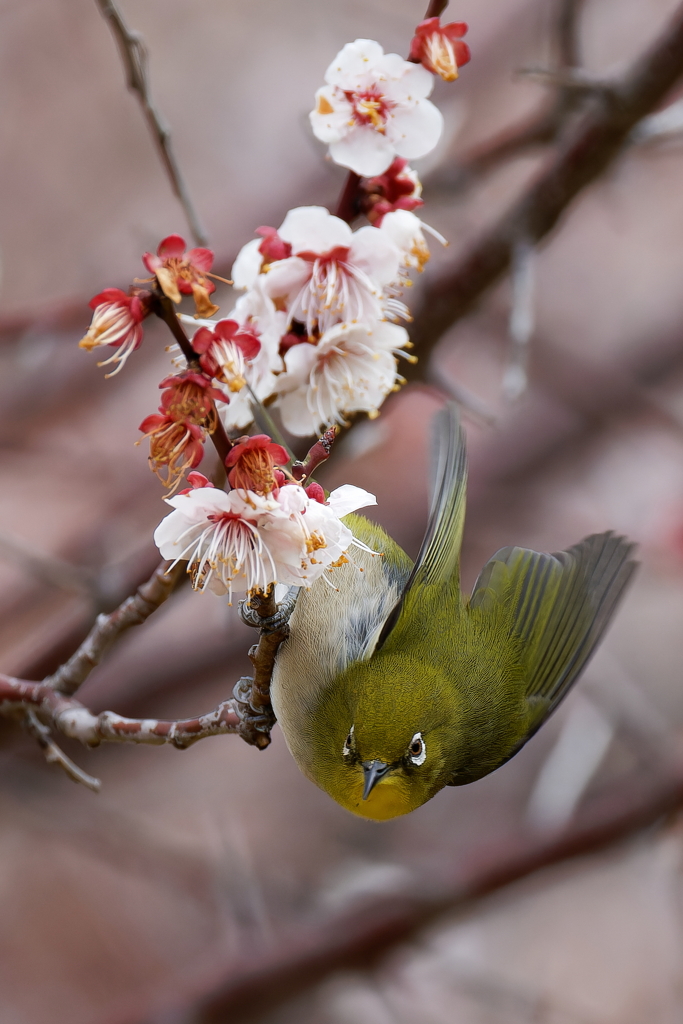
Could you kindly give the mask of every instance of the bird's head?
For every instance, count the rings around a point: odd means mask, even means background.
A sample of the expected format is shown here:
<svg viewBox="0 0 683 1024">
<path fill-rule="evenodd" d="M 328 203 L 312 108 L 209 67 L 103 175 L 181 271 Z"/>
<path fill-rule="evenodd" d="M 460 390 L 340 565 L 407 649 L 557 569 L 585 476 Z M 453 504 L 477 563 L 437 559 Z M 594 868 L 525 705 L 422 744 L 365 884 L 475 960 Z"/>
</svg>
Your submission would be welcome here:
<svg viewBox="0 0 683 1024">
<path fill-rule="evenodd" d="M 450 774 L 447 762 L 448 739 L 452 732 L 450 716 L 443 711 L 452 708 L 452 697 L 448 699 L 436 669 L 406 657 L 379 657 L 353 665 L 336 680 L 317 709 L 316 717 L 320 727 L 316 731 L 314 760 L 311 775 L 337 802 L 356 815 L 375 820 L 386 820 L 412 811 L 434 796 L 448 781 Z"/>
</svg>

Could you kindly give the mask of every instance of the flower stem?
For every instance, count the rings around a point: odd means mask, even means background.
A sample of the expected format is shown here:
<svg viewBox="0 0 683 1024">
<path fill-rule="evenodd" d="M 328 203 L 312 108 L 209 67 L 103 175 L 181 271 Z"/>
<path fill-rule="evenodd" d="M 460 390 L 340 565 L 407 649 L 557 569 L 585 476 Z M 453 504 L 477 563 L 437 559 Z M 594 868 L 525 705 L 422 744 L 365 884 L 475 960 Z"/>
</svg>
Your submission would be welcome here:
<svg viewBox="0 0 683 1024">
<path fill-rule="evenodd" d="M 152 311 L 167 325 L 177 342 L 187 362 L 189 368 L 202 373 L 198 357 L 176 313 L 174 304 L 168 297 L 155 290 Z M 216 427 L 209 436 L 220 459 L 223 464 L 233 445 L 228 436 L 220 417 L 216 413 Z"/>
<path fill-rule="evenodd" d="M 361 177 L 351 170 L 348 175 L 340 196 L 335 213 L 336 216 L 350 224 L 358 215 L 359 185 L 361 181 Z"/>
</svg>

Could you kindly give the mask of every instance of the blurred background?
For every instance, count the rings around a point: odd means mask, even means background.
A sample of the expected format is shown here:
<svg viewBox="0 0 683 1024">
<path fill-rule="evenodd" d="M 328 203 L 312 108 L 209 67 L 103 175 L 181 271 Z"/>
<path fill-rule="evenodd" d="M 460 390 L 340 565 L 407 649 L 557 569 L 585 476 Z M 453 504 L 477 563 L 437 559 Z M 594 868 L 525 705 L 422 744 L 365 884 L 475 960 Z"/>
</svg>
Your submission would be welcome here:
<svg viewBox="0 0 683 1024">
<path fill-rule="evenodd" d="M 555 718 L 504 768 L 473 786 L 448 790 L 409 817 L 381 825 L 354 819 L 300 775 L 277 729 L 263 754 L 230 736 L 205 741 L 184 752 L 162 748 L 66 749 L 104 784 L 99 796 L 73 784 L 12 724 L 0 721 L 0 1021 L 4 1024 L 232 1024 L 248 1020 L 271 1024 L 441 1024 L 672 1024 L 683 1019 L 683 765 L 683 142 L 674 120 L 668 133 L 641 131 L 577 199 L 531 259 L 534 321 L 526 380 L 508 333 L 514 291 L 504 278 L 440 342 L 418 378 L 386 402 L 379 420 L 358 422 L 339 444 L 322 483 L 352 482 L 378 494 L 377 519 L 414 556 L 426 521 L 428 421 L 448 392 L 464 395 L 471 468 L 464 575 L 467 587 L 496 548 L 510 543 L 556 551 L 595 531 L 615 529 L 638 541 L 642 569 L 599 653 Z M 104 287 L 124 287 L 144 272 L 139 255 L 169 233 L 190 235 L 133 97 L 126 92 L 119 53 L 94 0 L 0 3 L 0 261 L 0 668 L 7 673 L 38 679 L 71 653 L 99 609 L 113 607 L 155 568 L 152 531 L 163 515 L 162 490 L 136 441 L 138 424 L 157 404 L 157 383 L 169 368 L 165 334 L 154 328 L 120 375 L 109 381 L 77 344 L 89 321 L 87 301 Z M 177 155 L 223 272 L 258 224 L 279 224 L 290 206 L 334 203 L 344 178 L 308 130 L 307 113 L 328 62 L 347 40 L 367 36 L 402 54 L 423 11 L 418 0 L 202 0 L 123 0 L 125 17 L 148 41 L 153 95 L 173 129 Z M 408 297 L 417 309 L 423 285 L 440 278 L 543 169 L 553 145 L 520 147 L 498 157 L 489 143 L 555 104 L 557 83 L 518 71 L 558 65 L 557 14 L 574 8 L 578 61 L 595 76 L 619 75 L 664 30 L 675 0 L 457 0 L 446 18 L 468 21 L 473 59 L 455 85 L 436 84 L 447 128 L 439 150 L 417 165 L 425 185 L 424 219 L 449 238 Z M 91 676 L 79 696 L 91 709 L 172 718 L 205 711 L 230 695 L 254 636 L 222 600 L 181 590 Z M 233 299 L 225 287 L 216 296 L 227 312 Z"/>
</svg>

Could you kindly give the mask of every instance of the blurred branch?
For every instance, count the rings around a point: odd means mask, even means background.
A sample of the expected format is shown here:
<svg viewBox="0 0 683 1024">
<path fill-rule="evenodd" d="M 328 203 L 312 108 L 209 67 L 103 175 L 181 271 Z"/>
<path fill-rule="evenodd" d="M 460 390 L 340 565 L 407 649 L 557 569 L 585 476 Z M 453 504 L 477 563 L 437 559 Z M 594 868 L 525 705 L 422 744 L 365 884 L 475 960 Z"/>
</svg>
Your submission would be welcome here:
<svg viewBox="0 0 683 1024">
<path fill-rule="evenodd" d="M 534 327 L 534 247 L 525 239 L 521 239 L 514 245 L 512 259 L 512 304 L 509 322 L 509 333 L 512 344 L 510 358 L 503 377 L 503 394 L 508 401 L 514 401 L 520 397 L 526 389 L 528 382 L 527 369 L 530 343 Z"/>
<path fill-rule="evenodd" d="M 635 125 L 659 104 L 683 73 L 683 8 L 682 4 L 654 44 L 636 60 L 627 73 L 613 81 L 609 89 L 602 87 L 591 97 L 591 102 L 554 158 L 511 208 L 460 257 L 450 270 L 425 289 L 413 329 L 423 363 L 440 337 L 469 311 L 486 290 L 510 268 L 514 247 L 521 237 L 535 244 L 550 232 L 571 202 L 587 185 L 596 180 L 618 156 Z M 410 365 L 404 372 L 407 377 L 418 376 Z"/>
<path fill-rule="evenodd" d="M 388 953 L 444 914 L 467 909 L 477 901 L 536 872 L 578 856 L 595 853 L 611 845 L 623 841 L 680 809 L 683 804 L 683 758 L 677 757 L 661 767 L 655 780 L 644 786 L 642 777 L 629 778 L 593 800 L 572 825 L 560 833 L 540 835 L 527 830 L 505 844 L 499 843 L 474 852 L 467 862 L 459 865 L 457 875 L 419 891 L 414 887 L 406 894 L 377 899 L 363 909 L 356 904 L 351 912 L 282 938 L 277 947 L 254 958 L 253 950 L 239 962 L 230 961 L 230 977 L 188 1010 L 197 1024 L 217 1024 L 228 1019 L 234 1024 L 279 1005 L 310 988 L 335 971 L 346 969 L 370 970 Z M 135 1018 L 139 1024 L 146 1018 Z"/>
<path fill-rule="evenodd" d="M 141 624 L 167 599 L 185 571 L 185 564 L 181 563 L 170 569 L 171 562 L 164 561 L 156 569 L 149 580 L 144 583 L 113 612 L 99 615 L 89 634 L 70 659 L 51 676 L 44 680 L 44 684 L 61 694 L 72 695 L 82 684 L 94 668 L 123 633 L 133 626 Z"/>
<path fill-rule="evenodd" d="M 29 571 L 42 582 L 85 595 L 94 600 L 98 598 L 98 585 L 96 576 L 92 571 L 46 553 L 38 551 L 21 538 L 4 531 L 0 531 L 0 558 L 20 564 L 23 569 Z"/>
<path fill-rule="evenodd" d="M 542 109 L 503 129 L 491 138 L 473 148 L 459 160 L 455 168 L 434 173 L 429 180 L 433 188 L 457 188 L 488 171 L 503 161 L 519 154 L 530 148 L 555 142 L 565 125 L 569 116 L 583 100 L 581 91 L 556 78 L 557 89 L 551 101 L 543 104 Z M 558 0 L 555 21 L 555 45 L 557 56 L 556 76 L 577 67 L 579 59 L 578 23 L 584 0 Z"/>
<path fill-rule="evenodd" d="M 196 244 L 202 246 L 208 245 L 207 235 L 190 196 L 189 190 L 180 170 L 171 140 L 171 130 L 151 98 L 149 80 L 149 55 L 143 36 L 127 26 L 122 13 L 114 0 L 96 0 L 102 14 L 108 22 L 117 44 L 126 74 L 126 83 L 129 90 L 136 93 L 145 118 L 174 191 L 182 206 Z"/>
</svg>

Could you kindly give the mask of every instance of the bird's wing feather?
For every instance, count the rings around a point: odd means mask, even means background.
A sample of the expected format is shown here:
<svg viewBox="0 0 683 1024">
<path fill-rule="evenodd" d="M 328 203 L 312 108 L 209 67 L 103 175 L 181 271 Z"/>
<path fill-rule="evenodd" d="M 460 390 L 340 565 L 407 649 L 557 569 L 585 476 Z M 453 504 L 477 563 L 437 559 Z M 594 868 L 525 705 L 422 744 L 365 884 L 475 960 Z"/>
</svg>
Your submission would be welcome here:
<svg viewBox="0 0 683 1024">
<path fill-rule="evenodd" d="M 634 547 L 625 538 L 606 533 L 589 536 L 568 550 L 550 555 L 516 547 L 502 548 L 484 567 L 475 585 L 470 603 L 470 609 L 490 607 L 491 602 L 503 602 L 508 610 L 510 635 L 521 640 L 521 656 L 526 669 L 526 696 L 532 705 L 538 705 L 539 721 L 534 723 L 534 731 L 562 699 L 580 674 L 608 626 L 636 564 L 630 557 Z"/>
<path fill-rule="evenodd" d="M 376 647 L 382 646 L 400 618 L 403 609 L 413 590 L 417 593 L 425 586 L 446 584 L 459 588 L 459 564 L 465 515 L 467 470 L 465 439 L 456 405 L 449 403 L 434 416 L 432 444 L 433 460 L 433 482 L 431 507 L 425 535 L 413 569 L 397 603 L 385 624 Z"/>
</svg>

